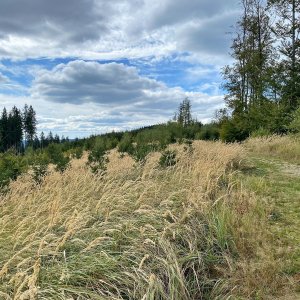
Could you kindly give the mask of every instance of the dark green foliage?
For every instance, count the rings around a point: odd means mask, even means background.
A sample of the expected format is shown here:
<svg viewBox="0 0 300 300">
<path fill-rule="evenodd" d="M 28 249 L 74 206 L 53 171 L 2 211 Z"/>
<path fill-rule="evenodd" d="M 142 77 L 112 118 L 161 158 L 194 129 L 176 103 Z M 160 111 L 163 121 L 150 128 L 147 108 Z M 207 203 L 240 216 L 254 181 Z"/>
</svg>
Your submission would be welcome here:
<svg viewBox="0 0 300 300">
<path fill-rule="evenodd" d="M 37 122 L 36 117 L 36 113 L 31 105 L 28 107 L 26 103 L 23 112 L 23 125 L 25 137 L 25 142 L 29 144 L 32 144 L 34 140 L 36 133 L 36 128 Z"/>
<path fill-rule="evenodd" d="M 288 126 L 288 129 L 292 131 L 294 133 L 299 133 L 300 131 L 300 106 L 292 115 L 292 120 Z"/>
<path fill-rule="evenodd" d="M 62 151 L 61 145 L 51 143 L 48 147 L 47 146 L 46 152 L 49 158 L 50 162 L 57 166 L 54 168 L 58 171 L 63 172 L 68 167 L 70 160 L 70 158 L 64 155 L 64 154 Z"/>
<path fill-rule="evenodd" d="M 23 130 L 22 115 L 20 111 L 17 107 L 14 106 L 10 112 L 8 116 L 8 120 L 7 121 L 8 123 L 6 135 L 7 137 L 7 145 L 5 145 L 5 149 L 13 148 L 17 151 L 20 152 L 23 150 L 22 146 Z"/>
<path fill-rule="evenodd" d="M 122 153 L 133 153 L 134 149 L 133 144 L 131 143 L 133 143 L 131 134 L 129 132 L 125 132 L 123 136 L 118 145 L 118 151 Z"/>
<path fill-rule="evenodd" d="M 8 151 L 8 152 L 1 154 L 0 155 L 0 189 L 2 189 L 6 186 L 7 186 L 10 181 L 10 180 L 14 180 L 25 171 L 27 170 L 27 166 L 25 161 L 22 156 L 16 155 L 17 154 L 13 151 Z"/>
<path fill-rule="evenodd" d="M 220 137 L 220 129 L 218 125 L 219 124 L 213 123 L 209 124 L 207 124 L 203 125 L 201 129 L 196 133 L 195 138 L 195 139 L 200 140 L 213 140 L 211 141 L 218 140 Z"/>
<path fill-rule="evenodd" d="M 105 137 L 97 137 L 95 140 L 94 145 L 89 154 L 88 159 L 88 164 L 93 172 L 96 173 L 100 171 L 105 171 L 106 169 L 106 164 L 108 163 L 108 159 L 106 156 L 107 151 L 114 148 L 116 145 L 116 141 L 114 140 L 110 140 L 109 138 Z"/>
<path fill-rule="evenodd" d="M 167 150 L 162 153 L 162 154 L 159 161 L 159 165 L 162 167 L 167 167 L 174 166 L 176 163 L 177 162 L 176 157 L 176 153 L 175 151 Z"/>
<path fill-rule="evenodd" d="M 242 141 L 249 137 L 249 131 L 243 125 L 243 123 L 239 123 L 230 119 L 228 120 L 223 122 L 220 132 L 220 136 L 222 140 L 222 141 L 229 142 Z"/>
<path fill-rule="evenodd" d="M 71 158 L 80 159 L 82 157 L 83 153 L 83 148 L 78 146 L 79 147 L 71 148 L 69 151 Z"/>
<path fill-rule="evenodd" d="M 159 149 L 159 145 L 154 143 L 153 144 L 149 143 L 138 143 L 134 149 L 133 153 L 132 155 L 135 160 L 139 162 L 144 162 L 146 158 L 147 155 L 152 152 L 160 150 Z"/>
<path fill-rule="evenodd" d="M 221 138 L 225 141 L 240 141 L 246 138 L 252 133 L 261 130 L 271 133 L 282 134 L 287 133 L 291 119 L 291 112 L 299 107 L 300 89 L 299 80 L 300 76 L 299 59 L 299 30 L 300 2 L 296 0 L 270 0 L 267 7 L 265 2 L 258 0 L 241 0 L 243 14 L 237 23 L 236 37 L 232 40 L 232 56 L 235 62 L 230 66 L 226 66 L 223 70 L 223 76 L 225 80 L 224 87 L 227 92 L 225 99 L 230 115 L 224 115 L 219 118 Z M 279 38 L 281 45 L 275 43 Z M 271 14 L 269 9 L 275 9 Z"/>
<path fill-rule="evenodd" d="M 189 99 L 187 98 L 185 98 L 180 104 L 178 110 L 178 111 L 175 115 L 174 120 L 178 123 L 185 127 L 190 125 L 195 121 L 192 119 L 191 108 L 191 103 Z"/>
<path fill-rule="evenodd" d="M 34 156 L 32 163 L 31 162 L 32 170 L 33 172 L 32 177 L 36 183 L 40 184 L 43 180 L 47 173 L 49 161 L 49 159 L 46 153 L 42 152 L 38 152 L 40 153 L 35 153 Z"/>
</svg>

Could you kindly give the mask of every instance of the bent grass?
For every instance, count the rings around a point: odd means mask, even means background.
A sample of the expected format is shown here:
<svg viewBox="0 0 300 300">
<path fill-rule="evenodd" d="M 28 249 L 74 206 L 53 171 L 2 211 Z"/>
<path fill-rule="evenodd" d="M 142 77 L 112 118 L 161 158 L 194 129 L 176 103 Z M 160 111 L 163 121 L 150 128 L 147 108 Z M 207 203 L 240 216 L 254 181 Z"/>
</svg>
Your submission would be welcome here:
<svg viewBox="0 0 300 300">
<path fill-rule="evenodd" d="M 151 153 L 144 164 L 137 164 L 129 156 L 121 157 L 115 150 L 110 154 L 107 172 L 94 174 L 86 167 L 86 157 L 75 161 L 63 174 L 51 170 L 40 185 L 35 184 L 28 174 L 11 183 L 10 192 L 0 197 L 0 299 L 122 299 L 167 300 L 216 299 L 263 299 L 266 294 L 277 293 L 283 281 L 278 272 L 278 262 L 270 250 L 266 221 L 267 209 L 253 194 L 246 191 L 234 180 L 236 168 L 243 158 L 241 145 L 227 145 L 216 142 L 193 142 L 192 151 L 187 151 L 181 145 L 171 146 L 170 150 L 176 150 L 178 160 L 175 166 L 160 168 L 159 163 L 160 153 Z"/>
</svg>

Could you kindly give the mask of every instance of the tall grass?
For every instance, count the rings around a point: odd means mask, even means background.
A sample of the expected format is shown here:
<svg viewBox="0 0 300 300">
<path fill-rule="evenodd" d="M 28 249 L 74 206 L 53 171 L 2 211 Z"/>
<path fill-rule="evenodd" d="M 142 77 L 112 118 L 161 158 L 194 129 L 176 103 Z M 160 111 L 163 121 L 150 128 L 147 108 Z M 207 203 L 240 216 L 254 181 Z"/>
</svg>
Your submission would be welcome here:
<svg viewBox="0 0 300 300">
<path fill-rule="evenodd" d="M 262 137 L 250 138 L 245 142 L 245 146 L 251 151 L 257 153 L 255 154 L 260 154 L 270 156 L 276 158 L 282 159 L 290 162 L 300 164 L 300 135 L 290 135 L 282 136 L 272 135 L 274 136 Z"/>
<path fill-rule="evenodd" d="M 252 299 L 278 290 L 281 278 L 277 275 L 278 263 L 273 257 L 269 247 L 265 221 L 267 212 L 261 203 L 235 183 L 233 176 L 241 160 L 242 146 L 198 141 L 187 149 L 183 146 L 173 146 L 169 149 L 176 152 L 177 165 L 163 168 L 159 165 L 160 153 L 151 153 L 143 165 L 135 163 L 129 156 L 121 156 L 115 150 L 110 154 L 107 169 L 104 173 L 93 174 L 86 165 L 86 157 L 75 161 L 63 174 L 51 170 L 42 183 L 37 185 L 28 174 L 11 183 L 10 191 L 0 197 L 0 299 L 139 299 L 150 300 L 163 299 L 167 300 L 214 299 Z"/>
</svg>

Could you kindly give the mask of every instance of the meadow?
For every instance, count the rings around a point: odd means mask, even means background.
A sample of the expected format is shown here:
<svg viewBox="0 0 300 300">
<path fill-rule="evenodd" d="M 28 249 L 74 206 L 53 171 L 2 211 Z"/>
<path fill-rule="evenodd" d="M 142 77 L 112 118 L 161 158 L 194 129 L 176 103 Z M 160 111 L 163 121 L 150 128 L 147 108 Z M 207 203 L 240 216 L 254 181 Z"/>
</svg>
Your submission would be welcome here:
<svg viewBox="0 0 300 300">
<path fill-rule="evenodd" d="M 251 184 L 246 184 L 243 176 L 247 176 L 249 160 L 245 145 L 203 141 L 195 141 L 191 144 L 176 144 L 168 146 L 170 153 L 176 153 L 171 164 L 161 164 L 161 152 L 151 152 L 143 162 L 138 162 L 126 154 L 121 154 L 115 150 L 109 151 L 106 169 L 92 173 L 87 163 L 87 152 L 79 159 L 74 159 L 63 174 L 50 166 L 47 174 L 41 182 L 34 181 L 29 171 L 10 183 L 9 190 L 0 196 L 0 299 L 108 299 L 181 300 L 204 299 L 275 299 L 293 289 L 295 283 L 282 272 L 284 262 L 281 255 L 274 251 L 274 236 L 270 230 L 269 218 L 273 208 L 269 206 L 266 198 L 255 190 Z"/>
</svg>

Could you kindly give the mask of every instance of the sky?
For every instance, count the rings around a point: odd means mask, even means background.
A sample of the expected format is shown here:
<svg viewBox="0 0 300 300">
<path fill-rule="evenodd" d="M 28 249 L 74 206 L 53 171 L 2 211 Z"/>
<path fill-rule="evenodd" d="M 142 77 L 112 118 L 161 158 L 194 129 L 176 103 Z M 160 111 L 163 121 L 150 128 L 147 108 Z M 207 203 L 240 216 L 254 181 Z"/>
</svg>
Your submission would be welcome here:
<svg viewBox="0 0 300 300">
<path fill-rule="evenodd" d="M 221 69 L 230 62 L 230 49 L 233 27 L 238 17 L 239 11 L 238 0 L 59 0 L 0 0 L 0 109 L 16 106 L 22 108 L 26 103 L 33 106 L 37 113 L 38 121 L 38 131 L 51 132 L 74 138 L 113 131 L 126 130 L 164 122 L 171 119 L 183 99 L 187 97 L 191 100 L 194 117 L 206 124 L 212 119 L 216 110 L 224 106 L 224 92 L 221 87 L 222 79 L 220 75 Z"/>
</svg>

